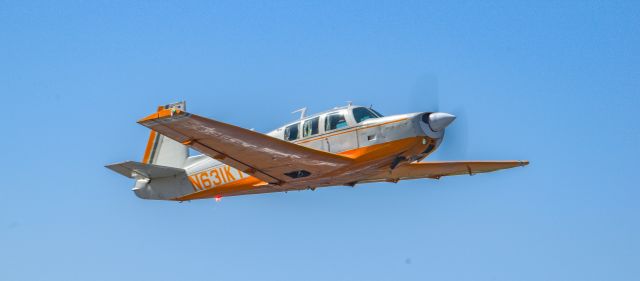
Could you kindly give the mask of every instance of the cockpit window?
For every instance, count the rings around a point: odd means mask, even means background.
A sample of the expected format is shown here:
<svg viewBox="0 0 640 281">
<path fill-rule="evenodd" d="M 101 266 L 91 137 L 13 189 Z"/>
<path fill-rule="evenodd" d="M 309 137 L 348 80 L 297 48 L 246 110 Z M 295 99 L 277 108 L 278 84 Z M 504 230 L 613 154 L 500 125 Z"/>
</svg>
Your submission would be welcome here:
<svg viewBox="0 0 640 281">
<path fill-rule="evenodd" d="M 348 126 L 346 119 L 343 113 L 337 112 L 336 113 L 332 113 L 327 115 L 325 119 L 325 131 L 329 131 L 331 130 L 343 128 Z"/>
<path fill-rule="evenodd" d="M 356 122 L 359 123 L 368 119 L 377 118 L 381 116 L 377 114 L 373 111 L 367 108 L 361 107 L 357 107 L 353 109 L 353 115 Z"/>
<path fill-rule="evenodd" d="M 298 128 L 300 123 L 296 123 L 292 125 L 286 127 L 284 133 L 284 139 L 288 141 L 292 141 L 298 139 L 299 135 L 299 128 Z"/>
<path fill-rule="evenodd" d="M 306 137 L 318 134 L 319 130 L 319 117 L 316 117 L 305 121 L 303 125 L 303 137 Z"/>
</svg>

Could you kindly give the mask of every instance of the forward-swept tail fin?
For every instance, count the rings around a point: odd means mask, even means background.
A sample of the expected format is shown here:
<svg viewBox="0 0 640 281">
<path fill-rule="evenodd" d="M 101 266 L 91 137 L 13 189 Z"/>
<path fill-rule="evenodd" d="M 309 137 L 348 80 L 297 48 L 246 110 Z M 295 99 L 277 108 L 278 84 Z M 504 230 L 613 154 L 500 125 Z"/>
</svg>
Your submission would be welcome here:
<svg viewBox="0 0 640 281">
<path fill-rule="evenodd" d="M 188 147 L 182 144 L 164 136 L 152 130 L 150 134 L 142 161 L 142 163 L 149 164 L 180 168 L 184 167 L 185 162 L 188 157 Z M 184 111 L 186 110 L 186 102 L 180 102 L 158 107 L 158 111 L 165 109 L 174 109 Z"/>
</svg>

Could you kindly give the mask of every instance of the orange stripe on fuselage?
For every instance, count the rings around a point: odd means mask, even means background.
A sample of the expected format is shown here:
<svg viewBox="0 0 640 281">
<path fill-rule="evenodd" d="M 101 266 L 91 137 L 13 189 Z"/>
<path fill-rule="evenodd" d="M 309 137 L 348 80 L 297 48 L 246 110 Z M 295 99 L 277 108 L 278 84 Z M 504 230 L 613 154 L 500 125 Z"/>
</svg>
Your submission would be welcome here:
<svg viewBox="0 0 640 281">
<path fill-rule="evenodd" d="M 417 145 L 426 147 L 426 144 L 422 144 L 422 139 L 427 137 L 417 136 L 383 143 L 366 146 L 351 150 L 344 151 L 337 154 L 344 156 L 360 161 L 372 160 L 382 158 L 404 152 L 416 147 Z M 423 148 L 419 148 L 415 151 L 420 151 L 424 150 Z"/>
<path fill-rule="evenodd" d="M 248 177 L 232 182 L 208 189 L 189 194 L 181 197 L 176 198 L 173 200 L 181 201 L 185 201 L 197 199 L 213 198 L 219 196 L 223 196 L 223 198 L 227 194 L 248 190 L 255 188 L 255 186 L 265 182 L 257 178 L 252 176 L 248 176 Z"/>
</svg>

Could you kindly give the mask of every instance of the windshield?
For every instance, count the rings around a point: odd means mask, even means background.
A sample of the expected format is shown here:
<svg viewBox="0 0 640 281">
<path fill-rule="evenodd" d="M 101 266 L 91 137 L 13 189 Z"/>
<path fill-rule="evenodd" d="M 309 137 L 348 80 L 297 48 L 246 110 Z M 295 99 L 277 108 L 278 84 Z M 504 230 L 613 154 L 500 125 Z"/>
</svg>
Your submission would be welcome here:
<svg viewBox="0 0 640 281">
<path fill-rule="evenodd" d="M 368 109 L 375 113 L 378 117 L 384 117 L 384 115 L 383 115 L 374 109 L 372 108 L 370 108 Z"/>
<path fill-rule="evenodd" d="M 378 118 L 383 116 L 371 109 L 366 108 L 362 107 L 358 107 L 353 109 L 353 115 L 356 122 L 359 123 L 368 119 Z"/>
</svg>

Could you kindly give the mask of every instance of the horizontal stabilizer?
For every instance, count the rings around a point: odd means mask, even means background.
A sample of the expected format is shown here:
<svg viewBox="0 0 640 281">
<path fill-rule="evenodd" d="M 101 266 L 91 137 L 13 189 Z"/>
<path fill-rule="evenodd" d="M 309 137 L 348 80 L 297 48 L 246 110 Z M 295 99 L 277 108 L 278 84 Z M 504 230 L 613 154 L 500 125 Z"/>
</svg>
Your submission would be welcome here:
<svg viewBox="0 0 640 281">
<path fill-rule="evenodd" d="M 161 178 L 175 176 L 186 173 L 184 169 L 148 164 L 132 161 L 125 162 L 107 165 L 106 167 L 118 173 L 130 178 L 136 178 L 136 175 L 138 175 L 148 179 Z"/>
</svg>

